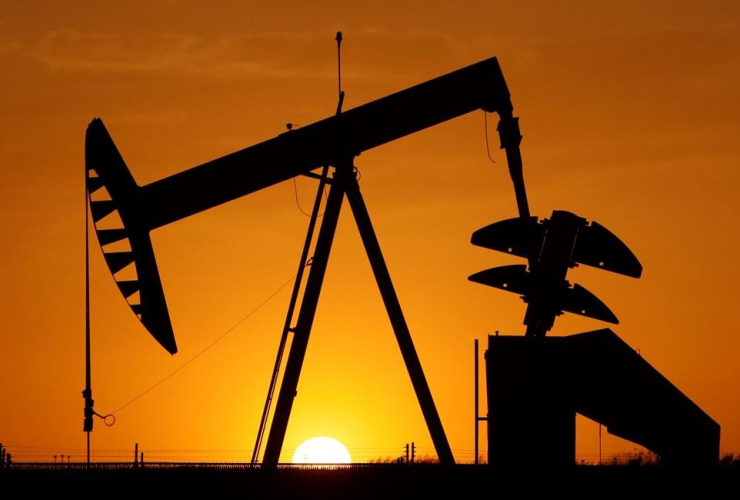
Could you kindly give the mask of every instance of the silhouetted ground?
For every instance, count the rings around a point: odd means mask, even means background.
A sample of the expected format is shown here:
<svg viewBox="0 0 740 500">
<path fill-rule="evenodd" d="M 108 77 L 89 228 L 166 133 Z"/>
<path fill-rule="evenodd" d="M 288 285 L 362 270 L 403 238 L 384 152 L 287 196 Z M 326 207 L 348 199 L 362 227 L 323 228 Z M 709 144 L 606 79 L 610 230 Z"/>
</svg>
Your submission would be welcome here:
<svg viewBox="0 0 740 500">
<path fill-rule="evenodd" d="M 723 492 L 736 492 L 740 482 L 740 467 L 725 467 L 708 470 L 672 470 L 655 467 L 576 467 L 566 470 L 549 470 L 523 468 L 507 470 L 465 465 L 450 467 L 434 465 L 380 466 L 355 469 L 323 470 L 280 469 L 271 471 L 245 468 L 231 469 L 186 466 L 163 469 L 159 468 L 98 470 L 70 469 L 0 470 L 0 490 L 3 498 L 26 498 L 30 495 L 72 493 L 96 497 L 112 495 L 149 498 L 154 495 L 214 498 L 273 498 L 277 499 L 392 498 L 495 498 L 528 497 L 533 493 L 568 493 L 568 498 L 625 495 L 641 497 L 648 495 L 685 494 L 693 491 L 702 493 L 701 498 L 717 497 Z"/>
</svg>

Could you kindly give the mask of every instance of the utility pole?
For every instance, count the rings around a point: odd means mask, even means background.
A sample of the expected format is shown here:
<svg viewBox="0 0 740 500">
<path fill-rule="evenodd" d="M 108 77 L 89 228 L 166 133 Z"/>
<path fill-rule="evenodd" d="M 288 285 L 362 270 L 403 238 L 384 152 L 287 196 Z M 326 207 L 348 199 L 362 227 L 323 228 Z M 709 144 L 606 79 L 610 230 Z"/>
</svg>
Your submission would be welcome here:
<svg viewBox="0 0 740 500">
<path fill-rule="evenodd" d="M 411 464 L 414 464 L 415 460 L 415 444 L 413 441 L 411 444 Z"/>
<path fill-rule="evenodd" d="M 408 442 L 405 446 L 405 463 L 408 464 L 409 462 L 409 446 Z"/>
</svg>

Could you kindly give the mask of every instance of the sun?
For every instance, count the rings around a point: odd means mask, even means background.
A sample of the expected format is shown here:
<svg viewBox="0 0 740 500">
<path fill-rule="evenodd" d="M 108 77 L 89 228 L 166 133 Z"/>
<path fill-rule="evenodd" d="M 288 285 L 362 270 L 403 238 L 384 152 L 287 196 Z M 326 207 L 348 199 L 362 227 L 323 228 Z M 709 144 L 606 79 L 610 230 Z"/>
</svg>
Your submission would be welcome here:
<svg viewBox="0 0 740 500">
<path fill-rule="evenodd" d="M 299 464 L 340 464 L 351 463 L 351 457 L 346 447 L 340 442 L 334 439 L 327 437 L 316 437 L 307 440 L 297 447 L 293 455 L 292 462 Z"/>
</svg>

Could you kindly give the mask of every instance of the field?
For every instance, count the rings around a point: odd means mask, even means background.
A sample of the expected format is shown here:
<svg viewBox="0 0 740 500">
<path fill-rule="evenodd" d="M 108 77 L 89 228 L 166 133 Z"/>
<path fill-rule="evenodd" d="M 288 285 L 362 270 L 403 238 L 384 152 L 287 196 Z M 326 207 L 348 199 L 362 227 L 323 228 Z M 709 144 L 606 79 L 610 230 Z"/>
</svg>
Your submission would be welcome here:
<svg viewBox="0 0 740 500">
<path fill-rule="evenodd" d="M 701 491 L 703 499 L 717 496 L 723 491 L 737 491 L 740 468 L 733 466 L 700 471 L 671 470 L 653 466 L 579 466 L 564 470 L 522 468 L 509 470 L 494 469 L 487 466 L 460 465 L 452 467 L 422 464 L 412 466 L 383 464 L 334 469 L 285 467 L 275 470 L 252 469 L 246 466 L 208 466 L 176 465 L 135 469 L 131 467 L 110 467 L 87 470 L 83 467 L 31 467 L 0 470 L 0 487 L 4 498 L 27 498 L 29 494 L 56 494 L 74 492 L 103 496 L 112 495 L 150 498 L 155 495 L 215 498 L 312 498 L 321 499 L 344 498 L 432 498 L 495 497 L 528 496 L 539 492 L 564 493 L 579 497 L 595 497 L 614 493 L 641 496 L 671 492 Z"/>
</svg>

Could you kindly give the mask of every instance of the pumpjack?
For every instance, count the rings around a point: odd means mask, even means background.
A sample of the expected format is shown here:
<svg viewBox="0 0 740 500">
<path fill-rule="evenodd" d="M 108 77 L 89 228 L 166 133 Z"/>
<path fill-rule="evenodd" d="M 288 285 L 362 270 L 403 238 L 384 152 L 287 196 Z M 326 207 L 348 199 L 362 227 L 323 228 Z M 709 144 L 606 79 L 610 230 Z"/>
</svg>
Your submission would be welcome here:
<svg viewBox="0 0 740 500">
<path fill-rule="evenodd" d="M 354 172 L 354 158 L 366 151 L 476 110 L 498 113 L 501 147 L 505 151 L 520 213 L 527 217 L 529 212 L 524 184 L 520 148 L 521 136 L 506 83 L 497 59 L 492 58 L 306 126 L 292 129 L 272 139 L 143 186 L 137 184 L 101 119 L 95 118 L 88 127 L 86 137 L 87 187 L 90 195 L 104 188 L 109 198 L 91 200 L 90 209 L 107 265 L 133 312 L 156 341 L 170 353 L 177 353 L 177 346 L 150 237 L 151 231 L 227 202 L 301 175 L 320 178 L 320 182 L 329 184 L 329 193 L 296 325 L 292 328 L 293 338 L 265 452 L 263 463 L 269 465 L 278 461 L 292 407 L 336 227 L 344 196 L 348 199 L 429 431 L 441 463 L 452 464 L 454 459 L 387 268 Z M 123 227 L 102 229 L 97 223 L 115 212 L 120 218 Z M 108 251 L 114 243 L 128 241 L 131 251 Z M 119 279 L 122 270 L 134 266 L 136 279 Z M 331 177 L 327 176 L 326 167 L 334 168 Z"/>
<path fill-rule="evenodd" d="M 578 409 L 597 407 L 592 413 L 603 416 L 625 435 L 639 435 L 640 442 L 660 443 L 656 448 L 673 450 L 670 433 L 656 434 L 655 427 L 640 427 L 634 400 L 622 392 L 619 400 L 626 405 L 626 419 L 607 403 L 594 404 L 594 394 L 576 390 L 581 386 L 569 364 L 562 360 L 587 357 L 590 350 L 541 348 L 556 316 L 566 311 L 616 323 L 616 316 L 590 292 L 565 280 L 568 269 L 582 263 L 638 278 L 643 268 L 628 248 L 604 227 L 565 211 L 556 211 L 548 221 L 530 215 L 523 175 L 520 147 L 522 137 L 506 82 L 496 57 L 491 58 L 341 113 L 342 93 L 337 114 L 307 126 L 290 129 L 276 137 L 146 185 L 138 185 L 101 119 L 95 118 L 87 127 L 85 155 L 90 212 L 106 263 L 131 310 L 155 340 L 172 355 L 178 351 L 150 236 L 151 231 L 300 175 L 319 179 L 319 188 L 299 270 L 302 278 L 323 191 L 328 185 L 328 196 L 295 326 L 290 326 L 299 287 L 295 286 L 284 333 L 292 332 L 293 336 L 262 465 L 275 466 L 279 461 L 343 200 L 347 197 L 440 463 L 454 465 L 454 458 L 397 296 L 355 174 L 354 159 L 363 152 L 477 110 L 499 114 L 498 132 L 513 184 L 519 218 L 493 224 L 474 234 L 472 243 L 527 258 L 528 265 L 497 268 L 471 276 L 471 280 L 520 294 L 528 305 L 525 321 L 528 333 L 514 342 L 518 364 L 501 363 L 491 336 L 488 355 L 489 408 L 496 408 L 489 419 L 489 449 L 494 463 L 520 444 L 515 441 L 526 432 L 521 422 L 537 421 L 542 415 L 554 424 L 545 431 L 556 438 L 537 440 L 538 433 L 530 441 L 557 451 L 550 454 L 566 462 L 572 459 L 572 421 Z M 690 409 L 691 417 L 680 421 L 694 430 L 703 457 L 711 456 L 719 441 L 719 427 L 704 414 Z M 117 213 L 121 227 L 103 227 L 100 221 Z M 667 402 L 687 414 L 686 397 Z M 667 386 L 659 383 L 643 399 L 665 391 Z M 615 348 L 598 344 L 609 360 Z M 568 390 L 547 392 L 555 381 Z M 637 383 L 648 375 L 630 370 Z M 133 270 L 134 279 L 124 279 L 123 269 Z M 541 383 L 551 372 L 563 375 Z M 624 366 L 617 356 L 616 369 Z"/>
</svg>

